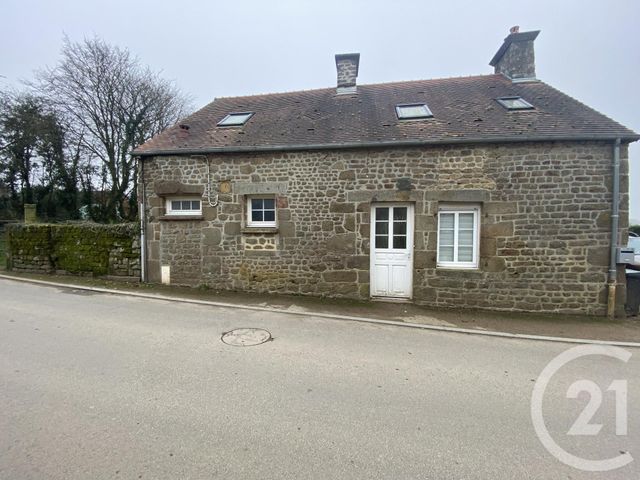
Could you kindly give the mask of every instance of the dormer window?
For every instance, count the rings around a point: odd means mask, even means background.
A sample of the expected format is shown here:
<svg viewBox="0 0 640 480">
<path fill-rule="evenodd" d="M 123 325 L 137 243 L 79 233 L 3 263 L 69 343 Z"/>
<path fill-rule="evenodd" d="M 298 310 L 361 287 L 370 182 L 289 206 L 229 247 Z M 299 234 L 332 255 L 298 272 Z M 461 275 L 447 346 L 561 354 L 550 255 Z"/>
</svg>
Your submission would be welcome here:
<svg viewBox="0 0 640 480">
<path fill-rule="evenodd" d="M 414 104 L 406 104 L 396 105 L 396 111 L 398 119 L 404 120 L 407 119 L 418 119 L 429 118 L 433 116 L 432 112 L 429 109 L 426 104 L 422 103 L 418 103 Z"/>
<path fill-rule="evenodd" d="M 254 113 L 252 112 L 233 112 L 235 113 L 230 113 L 226 116 L 220 121 L 218 122 L 217 126 L 241 126 L 245 124 Z"/>
<path fill-rule="evenodd" d="M 533 105 L 529 103 L 521 97 L 515 96 L 511 97 L 506 97 L 496 98 L 497 102 L 501 104 L 505 108 L 509 110 L 527 110 L 534 109 Z"/>
</svg>

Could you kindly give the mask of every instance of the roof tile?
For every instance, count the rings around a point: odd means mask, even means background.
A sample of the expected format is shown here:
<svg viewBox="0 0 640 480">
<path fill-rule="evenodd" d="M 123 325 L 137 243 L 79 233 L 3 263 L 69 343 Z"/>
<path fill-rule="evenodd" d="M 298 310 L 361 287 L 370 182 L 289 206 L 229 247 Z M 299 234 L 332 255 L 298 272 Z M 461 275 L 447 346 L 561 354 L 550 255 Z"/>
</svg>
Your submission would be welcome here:
<svg viewBox="0 0 640 480">
<path fill-rule="evenodd" d="M 138 155 L 238 150 L 283 149 L 326 146 L 331 147 L 397 143 L 441 143 L 464 141 L 487 141 L 546 140 L 574 138 L 621 138 L 635 141 L 640 137 L 632 131 L 543 82 L 514 83 L 500 74 L 390 83 L 357 86 L 357 94 L 337 95 L 334 88 L 238 97 L 219 98 L 180 122 L 189 126 L 188 131 L 175 125 L 156 136 L 134 151 Z M 426 102 L 434 118 L 415 120 L 398 120 L 395 110 L 396 104 Z M 256 112 L 243 127 L 218 127 L 217 123 L 229 113 L 236 111 Z M 509 111 L 496 102 L 497 97 L 520 96 L 535 106 L 533 110 Z"/>
</svg>

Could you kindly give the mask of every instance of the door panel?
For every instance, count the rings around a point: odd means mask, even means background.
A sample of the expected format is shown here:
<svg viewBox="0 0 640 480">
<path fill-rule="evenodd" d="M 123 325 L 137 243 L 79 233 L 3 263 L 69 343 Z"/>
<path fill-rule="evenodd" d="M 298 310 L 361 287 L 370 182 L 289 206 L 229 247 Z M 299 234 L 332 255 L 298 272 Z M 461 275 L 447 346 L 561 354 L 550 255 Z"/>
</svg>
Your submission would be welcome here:
<svg viewBox="0 0 640 480">
<path fill-rule="evenodd" d="M 371 296 L 410 298 L 412 294 L 412 284 L 413 264 L 412 260 L 413 240 L 413 204 L 373 204 L 371 214 L 371 237 L 372 241 L 371 250 Z"/>
<path fill-rule="evenodd" d="M 372 283 L 374 291 L 374 295 L 385 295 L 389 290 L 389 266 L 382 264 L 376 264 L 373 276 Z"/>
</svg>

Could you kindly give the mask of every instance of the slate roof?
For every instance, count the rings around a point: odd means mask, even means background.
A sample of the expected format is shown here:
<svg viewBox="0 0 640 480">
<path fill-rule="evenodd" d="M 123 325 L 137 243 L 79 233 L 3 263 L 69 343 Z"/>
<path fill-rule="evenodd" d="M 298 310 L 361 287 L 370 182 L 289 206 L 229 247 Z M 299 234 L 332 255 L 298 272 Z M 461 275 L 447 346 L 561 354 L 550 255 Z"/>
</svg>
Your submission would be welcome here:
<svg viewBox="0 0 640 480">
<path fill-rule="evenodd" d="M 274 150 L 298 150 L 325 148 L 353 148 L 377 145 L 400 145 L 561 140 L 611 139 L 620 137 L 623 141 L 636 141 L 639 135 L 578 101 L 542 82 L 515 83 L 500 74 L 365 85 L 358 85 L 356 94 L 337 95 L 334 88 L 238 97 L 219 98 L 172 127 L 159 134 L 134 151 L 136 155 Z M 425 102 L 433 113 L 433 118 L 418 120 L 398 120 L 395 110 L 396 104 Z M 536 107 L 533 111 L 509 111 L 496 102 L 497 97 L 520 96 Z M 243 127 L 218 127 L 217 123 L 229 112 L 256 112 Z"/>
</svg>

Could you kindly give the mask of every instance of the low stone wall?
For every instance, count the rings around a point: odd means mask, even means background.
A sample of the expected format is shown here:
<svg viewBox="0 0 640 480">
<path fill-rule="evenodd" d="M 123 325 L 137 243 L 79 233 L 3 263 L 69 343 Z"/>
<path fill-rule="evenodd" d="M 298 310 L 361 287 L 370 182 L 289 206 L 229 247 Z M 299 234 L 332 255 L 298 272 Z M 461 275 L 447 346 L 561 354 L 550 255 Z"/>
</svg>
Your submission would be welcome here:
<svg viewBox="0 0 640 480">
<path fill-rule="evenodd" d="M 101 225 L 93 224 L 53 225 L 45 224 L 35 225 L 15 224 L 7 227 L 6 237 L 7 243 L 7 268 L 14 271 L 47 273 L 76 274 L 98 276 L 140 277 L 140 250 L 138 225 L 134 224 Z"/>
</svg>

